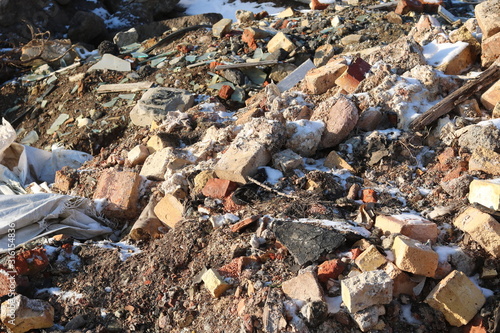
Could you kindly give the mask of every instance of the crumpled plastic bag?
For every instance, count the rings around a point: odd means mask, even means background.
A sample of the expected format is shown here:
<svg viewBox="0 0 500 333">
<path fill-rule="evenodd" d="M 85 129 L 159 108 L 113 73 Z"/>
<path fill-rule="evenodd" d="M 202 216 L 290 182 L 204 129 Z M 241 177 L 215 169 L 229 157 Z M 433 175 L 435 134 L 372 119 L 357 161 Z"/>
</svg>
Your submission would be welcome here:
<svg viewBox="0 0 500 333">
<path fill-rule="evenodd" d="M 39 183 L 46 182 L 49 184 L 53 183 L 55 179 L 55 173 L 64 166 L 68 166 L 75 169 L 79 168 L 86 161 L 92 159 L 91 155 L 83 152 L 63 149 L 56 145 L 52 147 L 52 152 L 50 152 L 32 147 L 19 144 L 14 142 L 17 136 L 15 130 L 4 118 L 1 126 L 0 124 L 0 163 L 10 169 L 21 181 L 21 185 L 25 186 L 33 182 Z M 0 178 L 0 182 L 7 180 Z"/>
<path fill-rule="evenodd" d="M 111 222 L 99 216 L 91 199 L 55 194 L 39 193 L 37 194 L 15 195 L 0 195 L 0 253 L 5 253 L 28 242 L 44 236 L 63 233 L 78 239 L 87 239 L 112 232 Z"/>
</svg>

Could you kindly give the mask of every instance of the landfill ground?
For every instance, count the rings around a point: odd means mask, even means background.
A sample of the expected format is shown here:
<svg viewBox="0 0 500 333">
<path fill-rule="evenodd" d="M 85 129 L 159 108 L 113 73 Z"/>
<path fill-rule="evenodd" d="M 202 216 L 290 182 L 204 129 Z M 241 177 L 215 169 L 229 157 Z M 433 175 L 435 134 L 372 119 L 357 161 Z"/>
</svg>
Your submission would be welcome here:
<svg viewBox="0 0 500 333">
<path fill-rule="evenodd" d="M 51 326 L 40 324 L 47 313 L 39 309 L 20 310 L 17 317 L 28 316 L 32 330 L 8 326 L 5 311 L 10 295 L 0 286 L 2 309 L 0 332 L 312 332 L 413 332 L 500 333 L 500 184 L 488 181 L 500 176 L 500 122 L 483 123 L 500 117 L 500 70 L 500 43 L 484 49 L 485 39 L 500 37 L 500 0 L 488 0 L 491 26 L 480 34 L 477 3 L 449 2 L 441 4 L 462 21 L 451 24 L 436 12 L 438 5 L 407 0 L 372 8 L 380 3 L 362 0 L 331 4 L 327 8 L 232 23 L 222 35 L 214 36 L 214 28 L 199 27 L 154 48 L 148 55 L 123 52 L 116 56 L 131 62 L 131 71 L 88 70 L 98 59 L 51 75 L 16 67 L 16 79 L 0 85 L 0 114 L 17 130 L 17 142 L 48 151 L 55 145 L 91 154 L 93 158 L 75 170 L 64 168 L 46 190 L 26 185 L 27 194 L 41 191 L 95 199 L 100 211 L 97 217 L 114 232 L 87 240 L 59 234 L 39 238 L 16 249 L 16 294 L 47 302 L 53 309 Z M 150 86 L 183 89 L 193 95 L 193 105 L 180 113 L 172 109 L 143 127 L 133 123 L 130 114 L 148 88 L 136 91 L 98 92 L 105 85 L 151 82 Z M 421 114 L 490 71 L 495 78 L 451 106 L 436 120 L 414 127 Z M 216 66 L 265 60 L 272 36 L 282 31 L 294 45 L 292 52 L 272 52 L 278 64 L 217 70 Z M 331 67 L 351 76 L 347 80 L 316 79 L 307 71 L 298 71 L 299 79 L 282 91 L 277 87 L 307 60 L 313 61 L 319 76 L 327 77 Z M 465 46 L 437 66 L 422 46 L 434 41 Z M 157 215 L 145 220 L 155 226 L 134 227 L 149 202 Z M 382 227 L 382 217 L 405 216 L 393 225 L 405 225 L 397 233 Z M 243 42 L 246 28 L 273 31 L 262 38 Z M 130 152 L 139 145 L 147 152 L 141 162 L 132 161 Z M 174 31 L 163 34 L 140 42 L 143 51 Z M 331 110 L 341 101 L 345 107 L 337 114 L 322 115 L 320 108 Z M 0 274 L 6 271 L 8 256 L 0 253 Z M 345 281 L 377 274 L 371 283 Z M 161 151 L 167 155 L 161 163 L 147 161 Z M 436 260 L 431 272 L 425 271 L 430 264 L 420 254 Z M 475 218 L 484 220 L 484 226 L 469 228 Z M 447 290 L 443 299 L 433 296 L 440 287 Z M 234 163 L 221 163 L 234 152 Z M 124 174 L 138 180 L 129 185 Z M 234 179 L 217 182 L 223 174 Z M 414 225 L 430 228 L 413 232 Z M 28 264 L 20 269 L 23 253 Z M 414 256 L 400 249 L 408 245 Z M 16 49 L 1 58 L 15 57 Z M 106 193 L 106 203 L 95 193 Z M 12 161 L 0 160 L 0 164 L 12 165 Z M 494 84 L 497 90 L 485 95 Z"/>
</svg>

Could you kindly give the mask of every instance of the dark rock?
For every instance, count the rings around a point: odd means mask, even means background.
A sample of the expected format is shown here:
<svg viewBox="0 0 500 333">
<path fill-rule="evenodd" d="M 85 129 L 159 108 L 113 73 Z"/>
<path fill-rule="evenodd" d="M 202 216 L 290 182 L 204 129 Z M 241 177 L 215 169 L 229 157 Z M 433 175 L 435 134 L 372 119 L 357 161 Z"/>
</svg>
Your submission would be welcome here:
<svg viewBox="0 0 500 333">
<path fill-rule="evenodd" d="M 143 78 L 148 76 L 152 74 L 155 70 L 149 65 L 143 65 L 145 66 L 141 66 L 137 71 L 138 74 Z"/>
<path fill-rule="evenodd" d="M 328 307 L 326 303 L 322 301 L 316 301 L 306 304 L 301 310 L 301 314 L 305 317 L 307 321 L 310 326 L 315 327 L 319 326 L 326 318 L 328 313 Z"/>
<path fill-rule="evenodd" d="M 223 71 L 222 75 L 225 79 L 234 84 L 238 86 L 241 86 L 245 84 L 245 76 L 240 70 L 236 69 L 228 69 Z"/>
<path fill-rule="evenodd" d="M 267 57 L 266 60 L 275 60 L 282 61 L 286 59 L 290 53 L 281 48 L 277 50 L 276 50 Z"/>
<path fill-rule="evenodd" d="M 95 14 L 91 12 L 78 11 L 72 18 L 70 27 L 68 31 L 68 36 L 72 41 L 73 43 L 78 42 L 82 42 L 86 43 L 97 44 L 106 38 L 107 32 L 105 24 L 102 18 Z"/>
<path fill-rule="evenodd" d="M 98 49 L 99 55 L 110 54 L 117 56 L 119 55 L 119 50 L 118 46 L 114 43 L 108 40 L 104 40 L 99 44 Z"/>
<path fill-rule="evenodd" d="M 300 265 L 317 261 L 322 256 L 332 252 L 336 249 L 344 244 L 346 240 L 344 236 L 338 232 L 310 224 L 295 222 L 277 221 L 274 227 L 274 231 L 276 238 L 283 246 L 284 244 Z"/>
<path fill-rule="evenodd" d="M 87 321 L 84 316 L 80 315 L 78 315 L 73 318 L 65 325 L 65 329 L 66 331 L 79 329 L 80 328 L 84 327 Z"/>
</svg>

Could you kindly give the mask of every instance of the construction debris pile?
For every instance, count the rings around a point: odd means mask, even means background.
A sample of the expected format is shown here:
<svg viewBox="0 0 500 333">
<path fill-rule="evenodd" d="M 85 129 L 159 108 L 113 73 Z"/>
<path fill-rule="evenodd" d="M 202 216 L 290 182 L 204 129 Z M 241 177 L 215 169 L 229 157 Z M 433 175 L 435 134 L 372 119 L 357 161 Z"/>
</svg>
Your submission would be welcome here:
<svg viewBox="0 0 500 333">
<path fill-rule="evenodd" d="M 31 68 L 0 87 L 0 111 L 5 120 L 0 128 L 0 331 L 22 332 L 348 332 L 499 332 L 500 324 L 500 90 L 500 0 L 489 0 L 476 4 L 454 2 L 450 4 L 412 0 L 378 4 L 353 0 L 326 5 L 313 0 L 309 11 L 286 10 L 276 16 L 240 10 L 236 22 L 211 14 L 173 19 L 184 24 L 145 40 L 135 29 L 120 32 L 94 49 L 38 34 L 21 49 L 5 50 L 3 59 L 22 53 L 23 65 Z"/>
</svg>

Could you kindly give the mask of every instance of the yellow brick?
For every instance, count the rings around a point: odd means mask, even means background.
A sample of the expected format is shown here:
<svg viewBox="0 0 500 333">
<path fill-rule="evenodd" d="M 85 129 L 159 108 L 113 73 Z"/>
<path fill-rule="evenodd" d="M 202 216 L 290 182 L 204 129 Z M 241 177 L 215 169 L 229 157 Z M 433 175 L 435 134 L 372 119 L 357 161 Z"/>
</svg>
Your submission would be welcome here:
<svg viewBox="0 0 500 333">
<path fill-rule="evenodd" d="M 454 224 L 457 228 L 469 234 L 473 240 L 479 244 L 495 258 L 500 258 L 500 223 L 490 215 L 479 210 L 473 207 L 470 207 L 455 219 Z"/>
<path fill-rule="evenodd" d="M 377 216 L 376 219 L 375 226 L 381 229 L 385 233 L 391 234 L 398 233 L 421 242 L 425 242 L 430 239 L 433 243 L 437 240 L 438 232 L 437 225 L 434 223 L 414 214 L 401 214 L 399 215 L 387 216 L 381 215 Z"/>
<path fill-rule="evenodd" d="M 182 220 L 183 210 L 184 212 L 184 207 L 182 203 L 175 197 L 172 195 L 168 194 L 158 202 L 154 209 L 154 212 L 159 219 L 164 223 L 170 227 L 174 229 L 176 223 Z"/>
<path fill-rule="evenodd" d="M 465 325 L 471 320 L 484 304 L 486 300 L 480 289 L 462 272 L 455 270 L 442 280 L 439 283 L 426 298 L 425 302 L 435 309 L 442 312 L 449 323 L 454 326 L 460 326 Z"/>
<path fill-rule="evenodd" d="M 471 204 L 478 203 L 484 206 L 494 210 L 500 210 L 500 178 L 491 180 L 474 180 L 470 183 L 469 190 L 469 194 L 468 199 Z"/>
<path fill-rule="evenodd" d="M 216 271 L 211 269 L 203 274 L 202 279 L 206 287 L 212 295 L 217 298 L 221 296 L 225 291 L 231 288 L 231 285 L 226 283 Z"/>
<path fill-rule="evenodd" d="M 355 261 L 357 266 L 363 271 L 370 271 L 375 270 L 381 266 L 386 263 L 386 259 L 377 249 L 374 245 L 369 246 L 362 254 L 358 256 Z"/>
<path fill-rule="evenodd" d="M 395 263 L 397 267 L 404 271 L 419 275 L 430 277 L 434 277 L 438 264 L 438 254 L 432 250 L 432 248 L 417 241 L 404 236 L 397 236 L 394 241 L 393 246 L 393 250 L 395 258 Z"/>
</svg>

